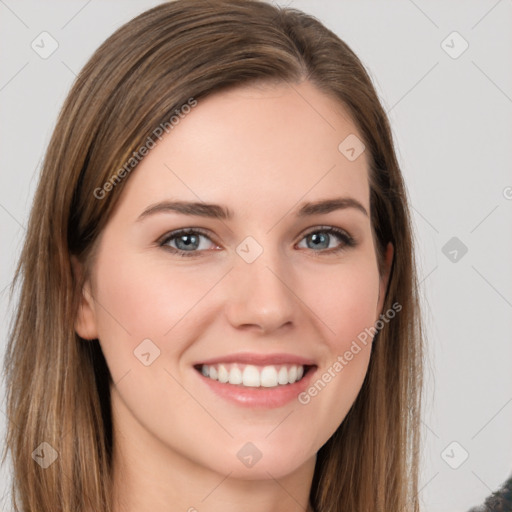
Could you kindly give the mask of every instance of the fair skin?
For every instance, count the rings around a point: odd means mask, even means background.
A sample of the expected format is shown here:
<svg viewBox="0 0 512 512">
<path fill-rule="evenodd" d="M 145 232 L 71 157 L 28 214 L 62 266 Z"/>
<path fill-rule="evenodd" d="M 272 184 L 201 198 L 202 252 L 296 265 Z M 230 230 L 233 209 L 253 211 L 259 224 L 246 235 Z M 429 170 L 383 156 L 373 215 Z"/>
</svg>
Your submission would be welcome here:
<svg viewBox="0 0 512 512">
<path fill-rule="evenodd" d="M 350 133 L 362 137 L 341 105 L 306 81 L 296 85 L 250 85 L 205 97 L 143 160 L 130 176 L 117 206 L 101 236 L 75 326 L 80 337 L 99 340 L 113 379 L 111 392 L 114 438 L 114 512 L 240 512 L 297 512 L 307 510 L 317 451 L 335 432 L 358 395 L 367 371 L 371 350 L 371 341 L 306 405 L 295 398 L 278 405 L 263 400 L 249 407 L 215 393 L 194 365 L 210 359 L 245 353 L 262 355 L 289 354 L 310 360 L 310 386 L 342 356 L 364 329 L 374 325 L 382 311 L 388 276 L 379 275 L 370 218 L 356 206 L 302 217 L 295 215 L 303 203 L 340 197 L 353 198 L 370 214 L 367 153 L 350 162 L 337 148 Z M 148 207 L 162 201 L 176 200 L 220 204 L 233 211 L 233 219 L 207 218 L 162 210 L 139 218 Z M 161 354 L 147 367 L 133 353 L 145 338 L 154 345 L 145 345 L 146 361 L 158 346 Z M 175 236 L 160 247 L 165 235 L 181 228 L 203 228 L 195 237 Z M 250 468 L 237 454 L 249 442 L 249 455 L 261 456 Z M 333 226 L 356 239 L 353 247 L 324 228 Z M 240 246 L 253 255 L 263 250 L 250 264 L 236 249 Z M 244 387 L 253 393 L 273 393 L 277 387 Z M 388 245 L 385 268 L 390 269 L 394 250 Z M 194 252 L 194 257 L 180 257 L 171 249 Z M 258 245 L 239 245 L 250 236 Z M 223 388 L 244 386 L 225 382 Z"/>
</svg>

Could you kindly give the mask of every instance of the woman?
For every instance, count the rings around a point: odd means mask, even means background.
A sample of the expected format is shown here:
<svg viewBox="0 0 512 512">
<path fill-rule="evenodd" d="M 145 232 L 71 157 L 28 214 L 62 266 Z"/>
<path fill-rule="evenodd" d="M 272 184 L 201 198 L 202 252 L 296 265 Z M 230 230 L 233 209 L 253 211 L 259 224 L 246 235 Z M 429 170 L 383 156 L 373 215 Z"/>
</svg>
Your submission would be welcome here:
<svg viewBox="0 0 512 512">
<path fill-rule="evenodd" d="M 180 0 L 155 7 L 121 27 L 97 50 L 78 77 L 64 105 L 47 152 L 15 281 L 21 284 L 19 305 L 6 356 L 9 426 L 7 445 L 13 460 L 18 511 L 125 511 L 145 510 L 348 511 L 418 511 L 418 469 L 422 366 L 422 336 L 409 209 L 389 124 L 367 72 L 349 47 L 313 17 L 254 0 Z"/>
</svg>

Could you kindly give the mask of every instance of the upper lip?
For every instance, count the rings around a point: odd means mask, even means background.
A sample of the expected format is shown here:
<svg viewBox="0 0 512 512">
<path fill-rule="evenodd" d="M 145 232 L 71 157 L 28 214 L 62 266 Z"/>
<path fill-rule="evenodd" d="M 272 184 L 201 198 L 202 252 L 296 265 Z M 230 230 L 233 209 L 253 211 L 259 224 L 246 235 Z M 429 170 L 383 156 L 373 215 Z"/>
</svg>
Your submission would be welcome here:
<svg viewBox="0 0 512 512">
<path fill-rule="evenodd" d="M 307 366 L 311 366 L 315 365 L 314 360 L 296 355 L 284 353 L 269 354 L 247 353 L 238 353 L 221 356 L 198 362 L 193 366 L 202 365 L 210 365 L 222 363 L 235 363 L 259 365 L 293 364 Z"/>
</svg>

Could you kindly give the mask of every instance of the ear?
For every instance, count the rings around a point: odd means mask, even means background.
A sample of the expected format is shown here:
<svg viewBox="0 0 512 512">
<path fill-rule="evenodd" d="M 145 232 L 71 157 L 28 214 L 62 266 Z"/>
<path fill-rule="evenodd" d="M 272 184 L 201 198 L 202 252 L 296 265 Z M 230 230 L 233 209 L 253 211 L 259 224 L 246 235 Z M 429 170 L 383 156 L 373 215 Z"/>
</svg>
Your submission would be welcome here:
<svg viewBox="0 0 512 512">
<path fill-rule="evenodd" d="M 78 293 L 80 293 L 79 303 L 74 325 L 76 333 L 82 338 L 88 340 L 93 340 L 98 338 L 98 334 L 96 322 L 95 304 L 92 296 L 90 283 L 87 279 Z M 82 283 L 83 271 L 82 265 L 73 254 L 71 258 L 72 267 L 78 283 Z"/>
<path fill-rule="evenodd" d="M 394 256 L 394 249 L 393 245 L 389 242 L 386 249 L 383 274 L 380 278 L 379 289 L 379 296 L 377 308 L 376 317 L 378 319 L 382 313 L 385 297 L 389 280 L 392 265 Z"/>
</svg>

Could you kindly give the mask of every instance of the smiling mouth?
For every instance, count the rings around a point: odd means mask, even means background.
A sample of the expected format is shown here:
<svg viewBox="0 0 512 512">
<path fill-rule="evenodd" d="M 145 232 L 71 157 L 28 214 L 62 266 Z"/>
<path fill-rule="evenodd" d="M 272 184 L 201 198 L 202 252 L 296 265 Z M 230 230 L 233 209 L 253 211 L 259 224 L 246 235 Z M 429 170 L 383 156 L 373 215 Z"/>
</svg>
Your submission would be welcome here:
<svg viewBox="0 0 512 512">
<path fill-rule="evenodd" d="M 271 388 L 282 387 L 300 381 L 314 366 L 310 365 L 288 364 L 267 365 L 263 366 L 237 363 L 219 363 L 209 365 L 203 364 L 195 365 L 194 368 L 205 377 L 212 380 L 241 387 L 260 388 Z"/>
</svg>

